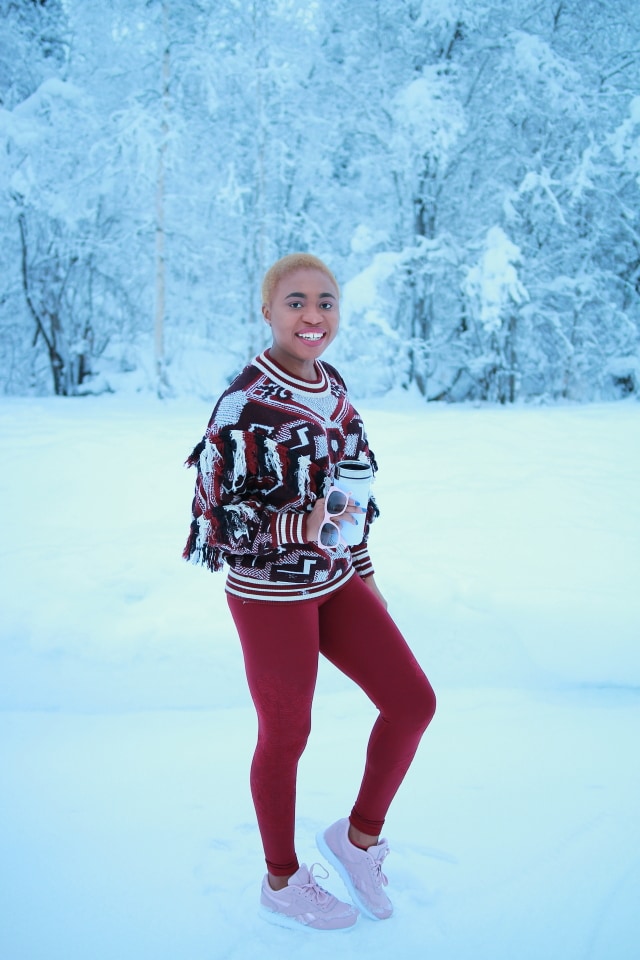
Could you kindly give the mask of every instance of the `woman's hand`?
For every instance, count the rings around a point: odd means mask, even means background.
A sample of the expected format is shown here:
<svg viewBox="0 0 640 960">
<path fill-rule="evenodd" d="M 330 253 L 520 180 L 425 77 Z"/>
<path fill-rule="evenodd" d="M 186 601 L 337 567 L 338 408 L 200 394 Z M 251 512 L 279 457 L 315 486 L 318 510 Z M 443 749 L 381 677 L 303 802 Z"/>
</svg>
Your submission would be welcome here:
<svg viewBox="0 0 640 960">
<path fill-rule="evenodd" d="M 306 514 L 306 521 L 305 534 L 307 542 L 317 542 L 324 517 L 325 498 L 321 498 L 316 501 L 312 510 Z"/>
<path fill-rule="evenodd" d="M 325 503 L 325 498 L 321 498 L 316 501 L 312 510 L 306 514 L 306 538 L 307 542 L 318 542 L 319 532 L 324 521 Z M 333 522 L 339 525 L 339 522 L 346 519 L 349 523 L 357 523 L 352 515 L 365 513 L 361 507 L 357 506 L 354 500 L 350 498 L 345 512 L 336 517 Z"/>
<path fill-rule="evenodd" d="M 388 605 L 387 602 L 381 593 L 375 581 L 373 573 L 363 579 L 363 583 L 367 586 L 383 605 L 385 609 L 388 609 Z"/>
</svg>

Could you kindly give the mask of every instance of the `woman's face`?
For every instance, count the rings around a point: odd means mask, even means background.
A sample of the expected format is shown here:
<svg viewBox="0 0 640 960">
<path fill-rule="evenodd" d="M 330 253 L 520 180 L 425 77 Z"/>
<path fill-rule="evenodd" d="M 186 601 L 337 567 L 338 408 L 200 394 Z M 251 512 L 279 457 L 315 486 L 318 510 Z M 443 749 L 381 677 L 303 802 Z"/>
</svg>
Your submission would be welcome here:
<svg viewBox="0 0 640 960">
<path fill-rule="evenodd" d="M 313 268 L 299 268 L 283 276 L 274 288 L 270 303 L 263 306 L 262 313 L 272 329 L 273 343 L 270 351 L 272 358 L 289 372 L 302 379 L 317 380 L 315 361 L 335 338 L 339 324 L 339 293 L 331 279 L 323 271 Z"/>
</svg>

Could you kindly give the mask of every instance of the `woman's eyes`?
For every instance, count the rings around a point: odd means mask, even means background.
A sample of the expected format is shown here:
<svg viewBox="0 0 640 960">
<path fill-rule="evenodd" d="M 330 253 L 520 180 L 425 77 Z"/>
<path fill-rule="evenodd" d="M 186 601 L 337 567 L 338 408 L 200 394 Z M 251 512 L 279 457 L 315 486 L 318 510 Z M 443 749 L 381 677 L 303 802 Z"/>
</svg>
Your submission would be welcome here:
<svg viewBox="0 0 640 960">
<path fill-rule="evenodd" d="M 329 301 L 319 303 L 320 310 L 329 310 L 333 308 L 333 302 Z M 289 301 L 289 306 L 294 309 L 299 309 L 303 307 L 304 303 L 300 301 Z"/>
</svg>

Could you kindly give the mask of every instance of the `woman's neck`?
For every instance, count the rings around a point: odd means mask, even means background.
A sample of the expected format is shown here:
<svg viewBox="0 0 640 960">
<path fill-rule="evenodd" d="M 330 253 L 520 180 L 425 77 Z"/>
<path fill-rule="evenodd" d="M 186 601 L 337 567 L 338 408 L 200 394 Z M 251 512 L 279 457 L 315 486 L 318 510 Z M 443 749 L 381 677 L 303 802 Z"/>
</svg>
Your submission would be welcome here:
<svg viewBox="0 0 640 960">
<path fill-rule="evenodd" d="M 286 372 L 297 379 L 304 380 L 310 383 L 317 383 L 321 378 L 315 360 L 299 361 L 278 350 L 277 346 L 272 345 L 266 351 L 270 359 Z"/>
</svg>

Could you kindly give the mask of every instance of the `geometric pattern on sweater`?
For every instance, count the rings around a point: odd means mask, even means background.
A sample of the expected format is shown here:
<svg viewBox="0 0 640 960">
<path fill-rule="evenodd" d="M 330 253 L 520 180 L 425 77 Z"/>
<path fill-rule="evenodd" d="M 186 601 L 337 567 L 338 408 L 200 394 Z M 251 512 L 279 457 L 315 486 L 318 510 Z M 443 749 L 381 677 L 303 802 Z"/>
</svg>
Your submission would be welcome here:
<svg viewBox="0 0 640 960">
<path fill-rule="evenodd" d="M 246 366 L 217 401 L 203 438 L 185 462 L 197 468 L 190 533 L 182 556 L 216 571 L 228 565 L 227 592 L 248 599 L 291 601 L 314 597 L 334 591 L 355 572 L 364 577 L 373 572 L 367 546 L 370 524 L 379 513 L 373 496 L 368 503 L 362 544 L 351 548 L 341 544 L 334 551 L 305 540 L 305 515 L 333 482 L 335 465 L 344 459 L 358 459 L 371 464 L 374 474 L 378 467 L 369 448 L 362 420 L 348 398 L 347 388 L 338 372 L 328 362 L 316 361 L 318 380 L 312 383 L 294 377 L 274 362 L 266 350 Z"/>
</svg>

